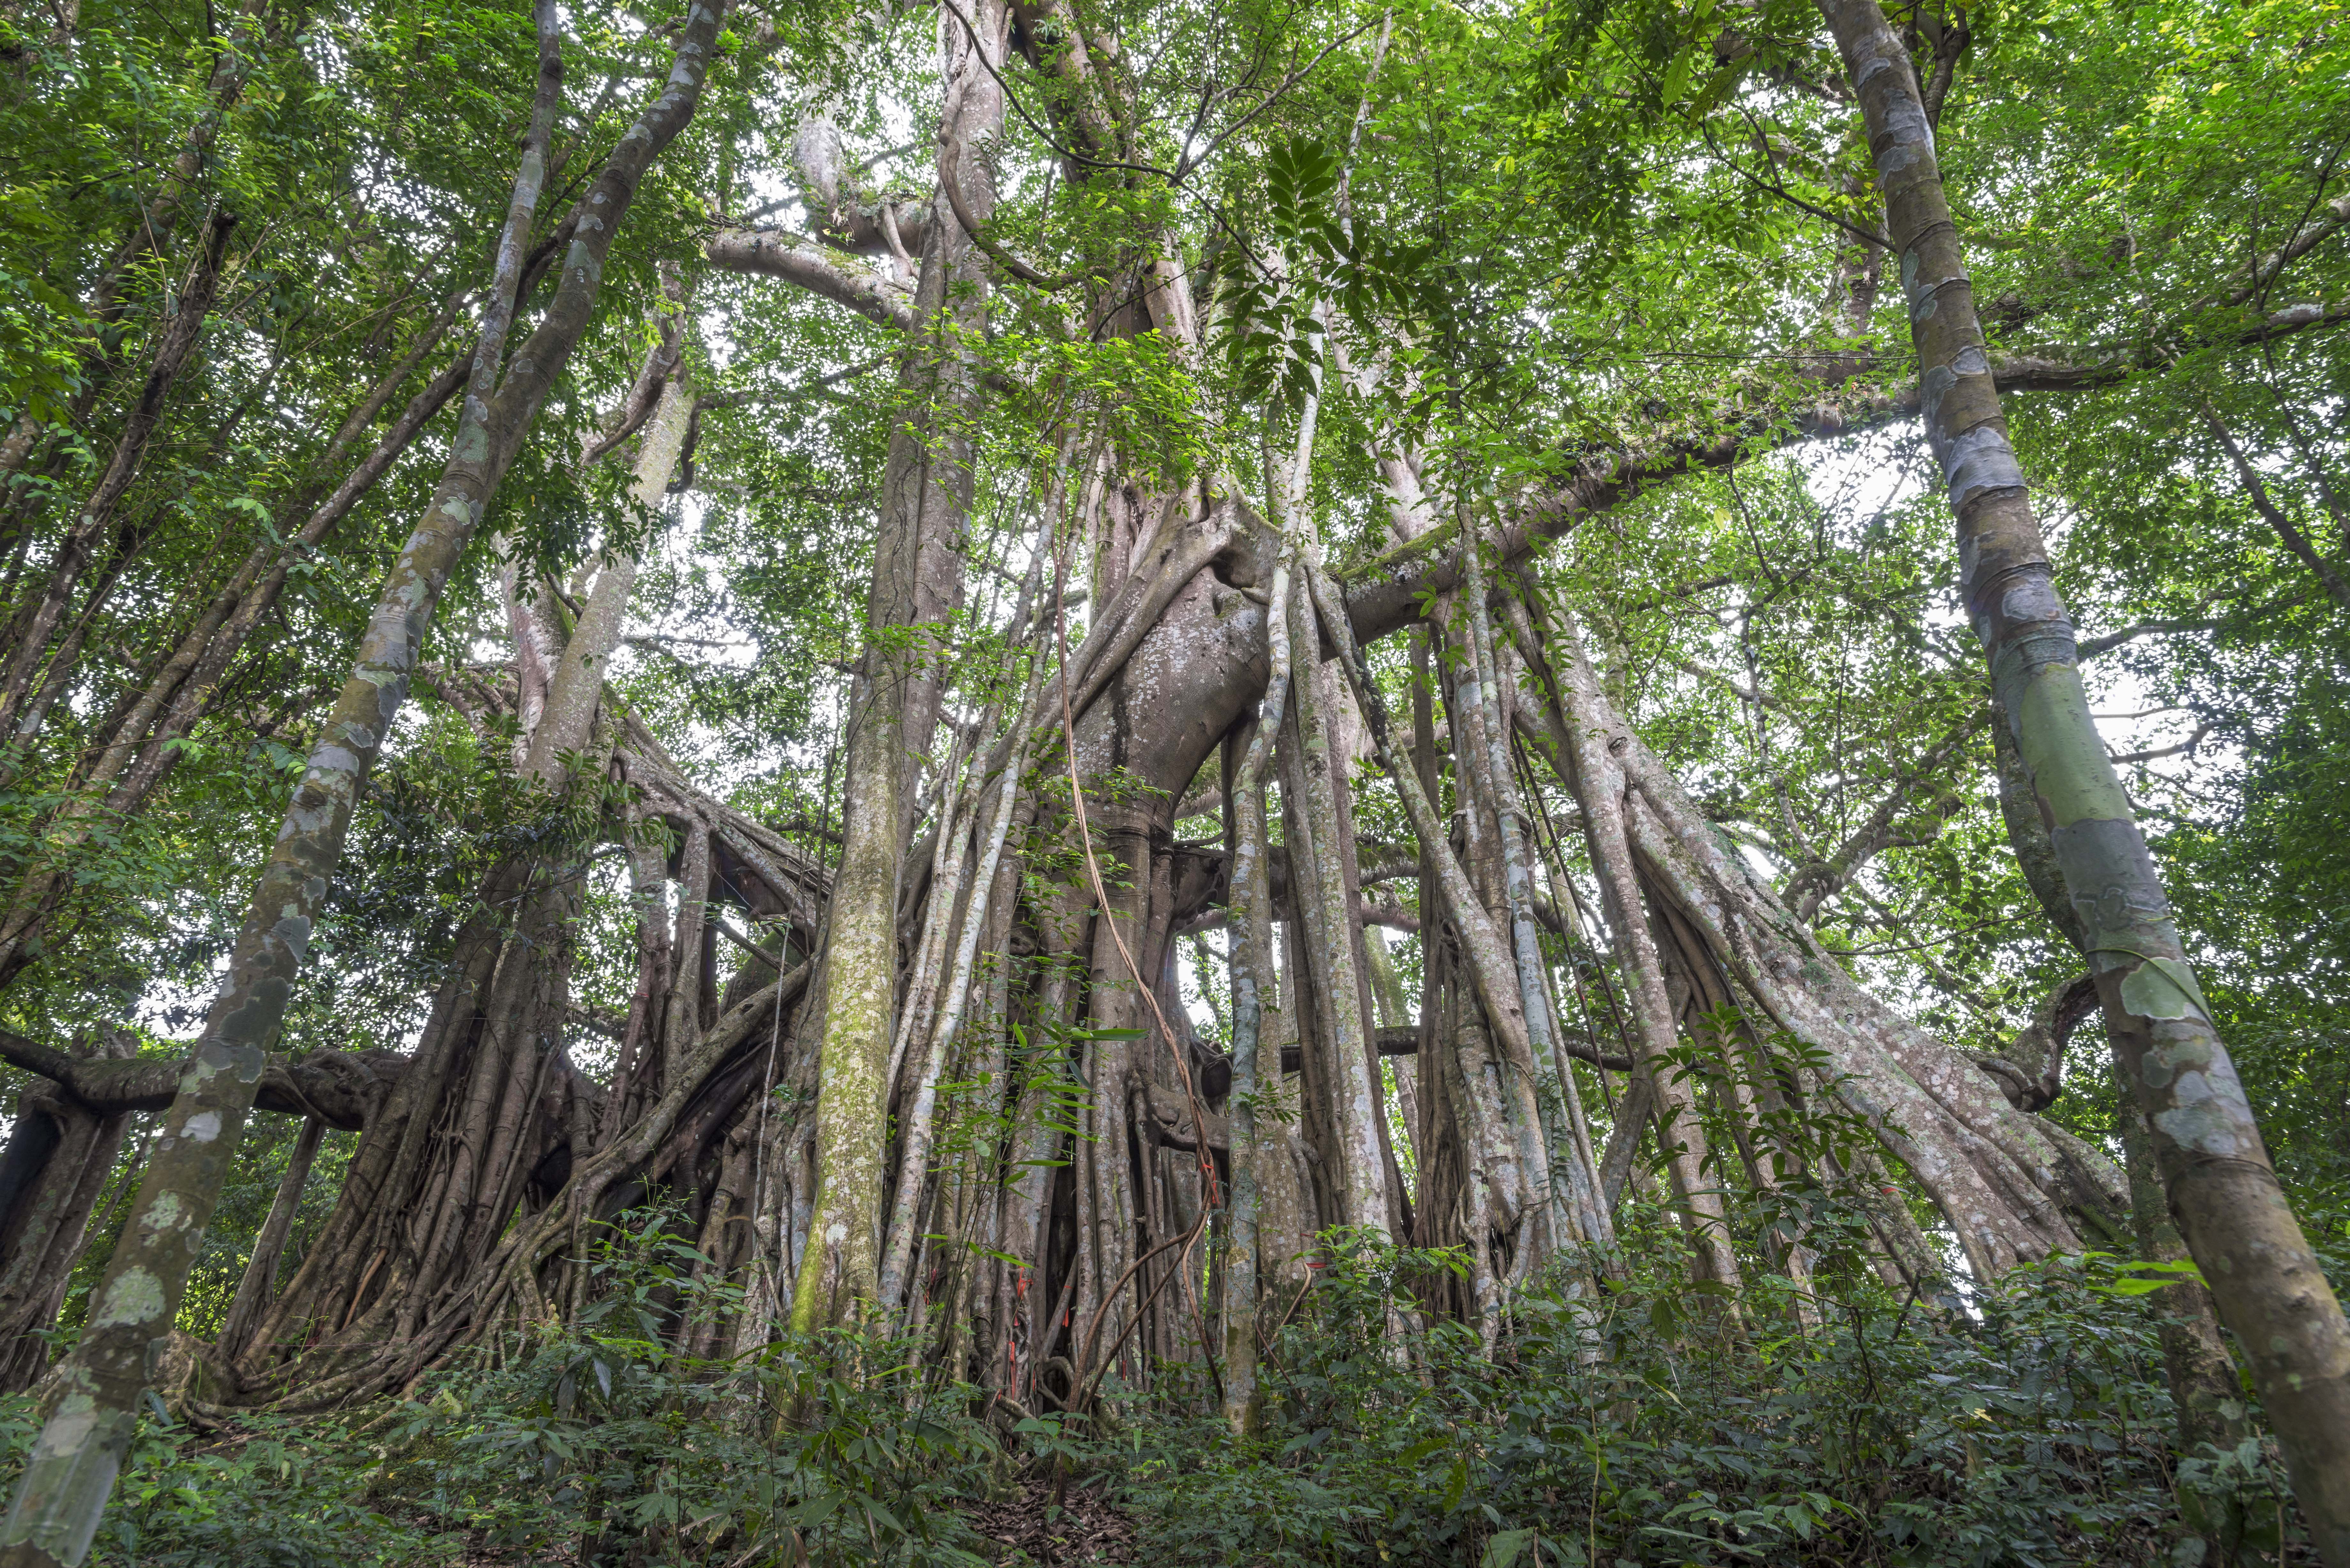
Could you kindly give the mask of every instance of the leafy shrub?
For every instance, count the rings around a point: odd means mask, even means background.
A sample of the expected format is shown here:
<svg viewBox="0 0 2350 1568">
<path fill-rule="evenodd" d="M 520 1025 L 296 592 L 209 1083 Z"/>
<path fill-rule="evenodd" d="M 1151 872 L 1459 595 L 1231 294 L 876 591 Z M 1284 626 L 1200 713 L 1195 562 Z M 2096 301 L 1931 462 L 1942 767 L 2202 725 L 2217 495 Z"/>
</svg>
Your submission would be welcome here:
<svg viewBox="0 0 2350 1568">
<path fill-rule="evenodd" d="M 2139 1299 L 2135 1277 L 2110 1257 L 2063 1258 L 2009 1277 L 1968 1316 L 1931 1314 L 1879 1291 L 1820 1301 L 1817 1328 L 1727 1319 L 1717 1302 L 1661 1271 L 1615 1282 L 1596 1300 L 1536 1291 L 1520 1301 L 1502 1355 L 1486 1361 L 1471 1332 L 1444 1322 L 1388 1334 L 1389 1282 L 1447 1265 L 1446 1258 L 1357 1244 L 1342 1253 L 1267 1358 L 1267 1430 L 1240 1445 L 1206 1417 L 1145 1420 L 1101 1459 L 1118 1460 L 1152 1563 L 1597 1565 L 1883 1563 L 1954 1568 L 2071 1563 L 2188 1563 L 2278 1550 L 2289 1505 L 2279 1469 L 2258 1443 L 2171 1468 L 2172 1407 L 2159 1370 L 2158 1298 Z M 2211 1546 L 2181 1528 L 2179 1496 L 2192 1530 L 2231 1520 Z"/>
<path fill-rule="evenodd" d="M 906 1346 L 835 1334 L 785 1341 L 733 1363 L 681 1359 L 663 1342 L 678 1314 L 694 1310 L 693 1250 L 654 1212 L 613 1233 L 596 1265 L 607 1287 L 575 1333 L 484 1346 L 400 1403 L 321 1419 L 239 1415 L 235 1433 L 210 1438 L 188 1431 L 156 1404 L 140 1428 L 90 1562 L 167 1568 L 232 1563 L 272 1568 L 493 1561 L 650 1566 L 690 1563 L 936 1565 L 976 1563 L 975 1537 L 951 1503 L 986 1491 L 1003 1458 L 986 1428 L 970 1417 L 972 1392 L 925 1375 Z M 11 1482 L 38 1428 L 29 1399 L 0 1402 L 0 1472 Z"/>
<path fill-rule="evenodd" d="M 234 1433 L 193 1433 L 154 1406 L 140 1432 L 91 1561 L 143 1567 L 504 1563 L 961 1565 L 1004 1557 L 963 1520 L 964 1505 L 1014 1496 L 1016 1473 L 1108 1494 L 1133 1516 L 1144 1561 L 1154 1563 L 1474 1565 L 1482 1568 L 1877 1563 L 1929 1568 L 2287 1562 L 2300 1550 L 2280 1469 L 2258 1441 L 2172 1461 L 2172 1407 L 2160 1374 L 2159 1293 L 2142 1268 L 2095 1253 L 2016 1272 L 1963 1315 L 1938 1313 L 1862 1282 L 1812 1299 L 1813 1327 L 1768 1293 L 1749 1293 L 1741 1318 L 1686 1280 L 1670 1215 L 1636 1214 L 1638 1269 L 1584 1296 L 1555 1282 L 1520 1294 L 1495 1358 L 1461 1324 L 1422 1322 L 1409 1290 L 1461 1261 L 1334 1233 L 1326 1269 L 1266 1357 L 1264 1431 L 1239 1442 L 1215 1415 L 1211 1381 L 1166 1367 L 1148 1393 L 1111 1382 L 1092 1421 L 1045 1411 L 1017 1423 L 1009 1449 L 981 1419 L 977 1392 L 923 1368 L 915 1346 L 836 1334 L 786 1340 L 731 1363 L 681 1358 L 671 1348 L 678 1323 L 715 1306 L 671 1215 L 650 1210 L 610 1231 L 593 1262 L 599 1291 L 573 1333 L 491 1342 L 404 1400 L 327 1417 L 239 1417 Z M 30 1404 L 0 1402 L 0 1481 L 9 1478 L 36 1430 Z"/>
</svg>

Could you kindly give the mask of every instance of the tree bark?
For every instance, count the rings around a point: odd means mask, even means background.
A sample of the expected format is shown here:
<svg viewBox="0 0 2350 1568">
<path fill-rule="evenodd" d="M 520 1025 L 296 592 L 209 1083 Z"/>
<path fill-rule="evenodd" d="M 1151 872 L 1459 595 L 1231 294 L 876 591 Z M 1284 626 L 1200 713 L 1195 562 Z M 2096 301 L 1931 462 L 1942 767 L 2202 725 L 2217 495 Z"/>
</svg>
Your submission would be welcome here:
<svg viewBox="0 0 2350 1568">
<path fill-rule="evenodd" d="M 1262 1044 L 1268 998 L 1277 1001 L 1264 791 L 1268 763 L 1282 722 L 1291 673 L 1287 616 L 1269 617 L 1271 676 L 1254 718 L 1232 743 L 1241 746 L 1241 760 L 1227 790 L 1232 830 L 1231 970 L 1233 1001 L 1230 1089 L 1227 1098 L 1229 1188 L 1222 1317 L 1224 1332 L 1223 1417 L 1238 1437 L 1251 1434 L 1263 1421 L 1257 1381 L 1258 1302 L 1263 1153 L 1257 1116 L 1263 1078 Z M 1287 599 L 1290 586 L 1285 564 L 1275 565 L 1271 593 L 1274 604 Z M 1273 1056 L 1273 1077 L 1279 1079 L 1278 1047 Z"/>
<path fill-rule="evenodd" d="M 2229 1324 L 2243 1345 L 2321 1557 L 2333 1568 L 2350 1568 L 2350 1328 L 2278 1184 L 2245 1095 L 2184 956 L 2155 867 L 2086 705 L 2071 619 L 2054 587 L 2046 550 L 2012 449 L 1910 59 L 1875 0 L 1819 0 L 1860 100 L 1912 323 L 1928 438 L 1941 465 L 1959 531 L 1962 592 L 2052 838 L 2070 902 L 2081 919 L 2116 1055 L 2148 1120 L 2171 1210 Z"/>
<path fill-rule="evenodd" d="M 12 632 L 16 641 L 0 680 L 0 726 L 10 747 L 27 747 L 36 737 L 23 724 L 27 696 L 76 584 L 92 559 L 99 539 L 112 524 L 114 513 L 137 476 L 172 389 L 192 354 L 213 305 L 233 217 L 224 212 L 213 219 L 199 263 L 158 341 L 151 367 L 124 423 L 109 462 L 60 544 L 47 586 Z"/>
<path fill-rule="evenodd" d="M 1017 811 L 1020 783 L 1028 763 L 1028 732 L 1016 730 L 1012 758 L 995 781 L 995 791 L 973 823 L 975 842 L 981 846 L 959 929 L 936 990 L 937 1005 L 922 1022 L 927 1047 L 910 1097 L 900 1113 L 900 1162 L 896 1185 L 895 1214 L 879 1272 L 880 1302 L 888 1310 L 911 1316 L 911 1305 L 900 1301 L 912 1252 L 917 1202 L 933 1143 L 938 1086 L 950 1047 L 960 1029 L 976 974 L 981 934 L 989 922 L 1003 853 Z M 993 730 L 1007 710 L 1015 726 L 1041 692 L 1048 660 L 1041 634 L 1029 652 L 1027 679 L 1013 702 L 990 705 L 981 732 Z M 1054 534 L 1049 521 L 1036 542 L 1013 623 L 1028 624 L 1028 610 L 1040 600 L 1045 564 L 1054 552 Z M 934 888 L 931 900 L 942 926 L 956 906 L 951 887 Z M 989 781 L 975 777 L 972 787 L 983 787 Z"/>
<path fill-rule="evenodd" d="M 1338 775 L 1348 761 L 1335 742 L 1330 685 L 1321 659 L 1311 605 L 1296 595 L 1289 607 L 1296 697 L 1293 725 L 1281 737 L 1299 747 L 1284 776 L 1293 905 L 1305 936 L 1306 973 L 1300 979 L 1313 986 L 1317 1028 L 1302 1042 L 1314 1051 L 1308 1084 L 1321 1079 L 1320 1108 L 1329 1116 L 1338 1167 L 1341 1222 L 1387 1238 L 1393 1229 L 1372 1072 L 1376 1062 L 1364 1001 L 1367 993 L 1357 959 L 1353 907 L 1343 873 Z"/>
<path fill-rule="evenodd" d="M 2247 1434 L 2250 1423 L 2234 1360 L 2222 1338 L 2212 1293 L 2200 1280 L 2187 1275 L 2163 1286 L 2156 1297 L 2167 1379 L 2173 1393 L 2181 1454 L 2193 1454 L 2205 1442 L 2230 1450 Z M 2130 1214 L 2138 1258 L 2171 1264 L 2189 1259 L 2188 1249 L 2164 1201 L 2160 1175 L 2147 1123 L 2116 1066 L 2114 1080 L 2121 1093 L 2120 1130 L 2130 1189 Z"/>
<path fill-rule="evenodd" d="M 1569 663 L 1559 680 L 1557 697 L 1565 710 L 1568 781 L 1580 808 L 1593 867 L 1628 991 L 1638 1067 L 1656 1116 L 1658 1141 L 1687 1221 L 1701 1276 L 1734 1290 L 1740 1279 L 1716 1176 L 1707 1175 L 1708 1145 L 1690 1089 L 1674 1073 L 1669 1056 L 1674 1046 L 1674 1011 L 1666 992 L 1664 969 L 1634 862 L 1634 821 L 1638 809 L 1622 760 L 1636 742 L 1607 708 L 1595 675 L 1578 645 L 1568 649 Z"/>
<path fill-rule="evenodd" d="M 129 1121 L 128 1110 L 88 1107 L 59 1085 L 32 1085 L 20 1093 L 18 1114 L 0 1161 L 0 1387 L 13 1393 L 31 1386 L 48 1367 L 48 1348 L 40 1333 L 51 1327 L 87 1238 L 93 1210 L 116 1166 Z M 135 1047 L 127 1036 L 110 1035 L 101 1046 L 105 1059 L 128 1056 Z"/>
<path fill-rule="evenodd" d="M 311 756 L 258 887 L 227 978 L 170 1112 L 116 1255 L 97 1292 L 81 1346 L 62 1372 L 63 1395 L 29 1456 L 14 1510 L 0 1534 L 0 1568 L 78 1564 L 85 1557 L 129 1441 L 154 1340 L 167 1334 L 223 1182 L 346 836 L 359 786 L 403 702 L 422 637 L 441 592 L 548 390 L 592 316 L 606 255 L 648 166 L 692 117 L 724 12 L 724 0 L 697 5 L 678 36 L 675 66 L 662 93 L 608 159 L 588 199 L 603 219 L 575 233 L 551 307 L 501 380 L 500 370 L 561 90 L 560 25 L 551 3 L 538 6 L 539 78 L 464 410 L 442 483 L 387 581 L 352 674 Z"/>
<path fill-rule="evenodd" d="M 289 1158 L 289 1162 L 215 1342 L 216 1354 L 224 1363 L 233 1363 L 249 1341 L 250 1334 L 274 1293 L 279 1264 L 303 1198 L 309 1172 L 326 1127 L 318 1117 L 306 1117 Z"/>
<path fill-rule="evenodd" d="M 566 777 L 563 755 L 583 748 L 603 692 L 609 658 L 619 644 L 639 566 L 639 550 L 615 553 L 603 566 L 552 674 L 540 724 L 532 732 L 523 770 L 558 788 Z M 643 428 L 629 494 L 638 505 L 651 510 L 664 509 L 691 423 L 694 401 L 693 389 L 681 369 L 666 379 L 653 410 Z"/>
<path fill-rule="evenodd" d="M 2230 1446 L 2241 1437 L 2246 1424 L 2239 1374 L 2220 1333 L 2216 1305 L 2204 1281 L 2184 1276 L 2163 1288 L 2160 1303 L 2166 1374 L 2177 1409 L 2181 1452 L 2207 1440 Z M 2031 782 L 2005 717 L 1997 715 L 1992 729 L 1999 772 L 2000 803 L 2009 838 L 2031 890 L 2066 941 L 2085 953 L 2089 937 L 2080 916 L 2067 901 L 2050 835 L 2033 797 Z M 2129 1217 L 2139 1257 L 2167 1263 L 2189 1258 L 2188 1249 L 2168 1210 L 2149 1128 L 2128 1083 L 2116 1063 L 2114 1082 L 2122 1093 L 2117 1116 L 2128 1185 Z M 2042 1011 L 2048 1015 L 2046 1033 L 2054 1036 L 2078 979 L 2053 994 Z M 2043 1086 L 2052 1096 L 2058 1086 L 2052 1066 Z M 2056 1062 L 2061 1063 L 2062 1043 L 2051 1039 Z"/>
<path fill-rule="evenodd" d="M 960 599 L 962 567 L 951 548 L 961 534 L 973 481 L 971 450 L 955 417 L 976 386 L 964 337 L 984 319 L 985 280 L 943 191 L 935 196 L 899 385 L 906 410 L 891 437 L 868 616 L 868 644 L 857 681 L 844 794 L 843 850 L 828 915 L 827 950 L 818 980 L 824 1030 L 817 1112 L 818 1210 L 793 1298 L 795 1329 L 858 1317 L 878 1299 L 884 1186 L 887 1072 L 896 1021 L 897 913 L 917 776 L 908 763 L 928 753 L 939 710 L 942 674 L 925 643 Z M 962 149 L 991 146 L 1002 125 L 1005 104 L 999 80 L 1004 12 L 985 0 L 977 8 L 979 36 L 947 29 L 950 57 L 941 137 Z M 993 174 L 983 158 L 965 150 L 950 169 L 982 222 L 993 210 Z"/>
</svg>

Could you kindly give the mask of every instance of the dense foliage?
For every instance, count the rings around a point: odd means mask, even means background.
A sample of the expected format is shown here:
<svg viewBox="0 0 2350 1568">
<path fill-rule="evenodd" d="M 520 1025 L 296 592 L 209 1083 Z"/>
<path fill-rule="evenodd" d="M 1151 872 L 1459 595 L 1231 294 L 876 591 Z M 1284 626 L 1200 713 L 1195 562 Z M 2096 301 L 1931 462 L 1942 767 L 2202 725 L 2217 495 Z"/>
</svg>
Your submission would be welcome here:
<svg viewBox="0 0 2350 1568">
<path fill-rule="evenodd" d="M 390 691 L 267 1035 L 280 1064 L 219 1188 L 93 1562 L 956 1563 L 1113 1549 L 1160 1563 L 2167 1564 L 2316 1561 L 2241 1340 L 2220 1335 L 2111 1031 L 2076 977 L 2122 951 L 2083 936 L 1963 591 L 1881 147 L 1814 0 L 765 3 L 533 6 L 512 0 L 0 0 L 0 1028 L 14 1126 L 0 1195 L 0 1436 L 21 1468 L 164 1154 L 168 1078 L 251 981 L 256 878 L 291 841 L 384 586 L 478 445 L 501 456 Z M 2338 1294 L 2350 1270 L 2350 12 L 2340 0 L 1906 0 L 1883 10 L 1912 63 L 2005 423 L 2046 537 L 2100 735 L 2177 915 L 2187 998 L 2230 1052 L 2282 1194 Z M 608 226 L 588 206 L 691 66 L 709 78 Z M 1617 844 L 1575 741 L 1621 720 Z M 1520 989 L 1493 984 L 1452 870 Z M 594 671 L 584 710 L 557 711 L 565 662 Z M 2178 1355 L 2228 1345 L 2194 1397 Z M 539 369 L 544 395 L 477 412 Z"/>
<path fill-rule="evenodd" d="M 2162 1301 L 2109 1255 L 2064 1261 L 2012 1277 L 1970 1317 L 1949 1318 L 1878 1291 L 1835 1302 L 1821 1329 L 1748 1346 L 1707 1325 L 1717 1305 L 1687 1289 L 1666 1216 L 1647 1215 L 1659 1264 L 1589 1320 L 1555 1297 L 1536 1297 L 1508 1357 L 1491 1361 L 1458 1324 L 1388 1328 L 1399 1284 L 1459 1260 L 1347 1245 L 1269 1355 L 1268 1427 L 1258 1439 L 1233 1446 L 1200 1388 L 1172 1403 L 1114 1388 L 1097 1421 L 983 1422 L 979 1391 L 909 1374 L 919 1346 L 791 1343 L 734 1366 L 680 1363 L 664 1351 L 657 1297 L 691 1249 L 648 1212 L 602 1252 L 620 1285 L 580 1331 L 433 1377 L 394 1408 L 327 1420 L 256 1419 L 218 1435 L 157 1419 L 142 1437 L 98 1563 L 693 1563 L 750 1561 L 945 1564 L 975 1561 L 1094 1561 L 1080 1523 L 1089 1493 L 1135 1519 L 1111 1558 L 1186 1564 L 1731 1563 L 1941 1565 L 2178 1563 L 2178 1509 L 2210 1528 L 2218 1561 L 2274 1557 L 2288 1496 L 2259 1444 L 2178 1459 L 2152 1328 Z M 5 1430 L 12 1455 L 31 1440 L 21 1409 Z"/>
</svg>

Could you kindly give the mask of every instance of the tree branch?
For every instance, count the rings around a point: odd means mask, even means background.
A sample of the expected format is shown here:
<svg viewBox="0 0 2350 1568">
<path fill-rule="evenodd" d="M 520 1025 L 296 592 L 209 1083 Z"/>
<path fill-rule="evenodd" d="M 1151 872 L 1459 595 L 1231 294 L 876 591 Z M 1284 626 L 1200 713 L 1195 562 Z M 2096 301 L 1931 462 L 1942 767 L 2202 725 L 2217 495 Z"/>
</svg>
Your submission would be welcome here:
<svg viewBox="0 0 2350 1568">
<path fill-rule="evenodd" d="M 363 1128 L 410 1059 L 390 1050 L 364 1052 L 318 1051 L 292 1061 L 272 1055 L 255 1097 L 257 1107 L 285 1114 L 315 1116 L 343 1131 Z M 168 1058 L 79 1058 L 9 1031 L 0 1030 L 0 1059 L 49 1080 L 71 1098 L 100 1115 L 162 1110 L 172 1103 L 186 1063 Z"/>
<path fill-rule="evenodd" d="M 711 236 L 704 244 L 704 258 L 720 269 L 750 275 L 778 277 L 850 309 L 884 327 L 910 332 L 912 326 L 911 306 L 876 278 L 843 269 L 801 236 L 781 230 L 725 230 Z"/>
</svg>

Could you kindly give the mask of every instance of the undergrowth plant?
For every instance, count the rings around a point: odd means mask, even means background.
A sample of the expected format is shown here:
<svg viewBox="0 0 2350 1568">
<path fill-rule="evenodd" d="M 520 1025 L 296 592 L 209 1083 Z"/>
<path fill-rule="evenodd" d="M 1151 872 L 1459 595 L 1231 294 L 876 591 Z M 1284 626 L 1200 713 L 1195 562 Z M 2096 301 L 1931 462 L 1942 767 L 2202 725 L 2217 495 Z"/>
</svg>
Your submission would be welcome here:
<svg viewBox="0 0 2350 1568">
<path fill-rule="evenodd" d="M 2172 1459 L 2173 1408 L 2160 1373 L 2161 1288 L 2126 1260 L 2092 1252 L 2016 1272 L 1959 1314 L 1863 1282 L 1813 1299 L 1814 1328 L 1762 1297 L 1737 1311 L 1687 1282 L 1675 1217 L 1653 1209 L 1631 1214 L 1638 1244 L 1596 1298 L 1541 1282 L 1515 1298 L 1499 1355 L 1483 1355 L 1474 1329 L 1418 1311 L 1414 1287 L 1462 1266 L 1448 1251 L 1397 1248 L 1358 1232 L 1328 1233 L 1312 1289 L 1268 1348 L 1264 1431 L 1236 1440 L 1220 1420 L 1211 1378 L 1167 1379 L 1147 1394 L 1110 1378 L 1090 1417 L 1009 1411 L 922 1366 L 918 1345 L 839 1331 L 787 1338 L 733 1362 L 680 1358 L 668 1335 L 709 1272 L 665 1210 L 608 1226 L 591 1264 L 606 1287 L 574 1331 L 484 1345 L 400 1401 L 324 1416 L 184 1419 L 152 1401 L 91 1562 L 109 1565 L 460 1563 L 946 1565 L 1027 1561 L 980 1536 L 964 1511 L 1022 1490 L 1052 1513 L 1072 1490 L 1101 1490 L 1134 1520 L 1139 1560 L 1158 1564 L 1476 1564 L 1481 1568 L 1881 1563 L 1922 1568 L 2282 1562 L 2296 1550 L 2282 1474 L 2260 1442 Z M 38 1428 L 32 1399 L 0 1405 L 0 1443 L 13 1469 Z"/>
<path fill-rule="evenodd" d="M 1204 1417 L 1146 1414 L 1097 1459 L 1118 1467 L 1150 1563 L 1511 1564 L 1896 1564 L 1939 1568 L 2278 1561 L 2289 1512 L 2282 1473 L 2258 1442 L 2172 1462 L 2173 1417 L 2157 1341 L 2161 1299 L 2123 1259 L 2089 1253 L 2017 1272 L 1958 1314 L 1865 1285 L 1815 1300 L 1819 1326 L 1732 1314 L 1666 1265 L 1632 1272 L 1594 1302 L 1540 1289 L 1521 1297 L 1501 1355 L 1482 1357 L 1472 1328 L 1406 1312 L 1400 1338 L 1388 1333 L 1389 1283 L 1447 1267 L 1451 1260 L 1348 1240 L 1268 1355 L 1265 1433 L 1236 1443 Z M 1670 1258 L 1671 1217 L 1648 1211 L 1637 1252 Z"/>
<path fill-rule="evenodd" d="M 685 1563 L 885 1564 L 928 1568 L 979 1563 L 976 1536 L 953 1506 L 1003 1483 L 1008 1460 L 991 1431 L 972 1417 L 970 1391 L 923 1375 L 909 1345 L 835 1331 L 787 1339 L 733 1362 L 680 1358 L 663 1337 L 676 1314 L 696 1311 L 700 1256 L 661 1210 L 620 1217 L 592 1262 L 606 1289 L 575 1330 L 485 1345 L 398 1402 L 317 1417 L 239 1414 L 230 1428 L 204 1417 L 196 1428 L 152 1398 L 90 1562 L 122 1568 L 183 1568 L 230 1563 L 277 1568 L 498 1562 L 639 1567 Z M 39 1428 L 34 1399 L 19 1396 L 0 1406 L 0 1443 L 13 1474 Z"/>
</svg>

